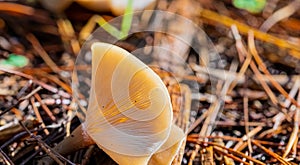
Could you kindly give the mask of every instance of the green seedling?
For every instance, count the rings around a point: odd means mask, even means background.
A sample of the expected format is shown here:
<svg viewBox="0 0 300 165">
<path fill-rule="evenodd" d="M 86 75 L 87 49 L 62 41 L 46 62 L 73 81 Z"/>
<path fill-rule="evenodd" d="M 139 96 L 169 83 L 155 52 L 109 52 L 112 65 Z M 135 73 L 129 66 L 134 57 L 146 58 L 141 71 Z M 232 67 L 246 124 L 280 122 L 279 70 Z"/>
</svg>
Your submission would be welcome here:
<svg viewBox="0 0 300 165">
<path fill-rule="evenodd" d="M 10 54 L 7 59 L 1 60 L 0 62 L 0 66 L 3 65 L 1 66 L 12 67 L 16 67 L 20 68 L 26 66 L 29 62 L 28 58 L 25 57 L 25 56 L 13 54 Z"/>
<path fill-rule="evenodd" d="M 127 36 L 128 36 L 129 31 L 131 27 L 132 20 L 133 14 L 133 0 L 129 0 L 123 16 L 122 24 L 121 25 L 121 29 L 119 30 L 115 27 L 109 24 L 104 18 L 100 17 L 99 21 L 98 22 L 99 26 L 100 26 L 107 32 L 113 36 L 120 40 Z"/>
<path fill-rule="evenodd" d="M 246 10 L 252 13 L 260 13 L 264 8 L 266 4 L 266 0 L 233 0 L 233 5 L 237 8 Z"/>
</svg>

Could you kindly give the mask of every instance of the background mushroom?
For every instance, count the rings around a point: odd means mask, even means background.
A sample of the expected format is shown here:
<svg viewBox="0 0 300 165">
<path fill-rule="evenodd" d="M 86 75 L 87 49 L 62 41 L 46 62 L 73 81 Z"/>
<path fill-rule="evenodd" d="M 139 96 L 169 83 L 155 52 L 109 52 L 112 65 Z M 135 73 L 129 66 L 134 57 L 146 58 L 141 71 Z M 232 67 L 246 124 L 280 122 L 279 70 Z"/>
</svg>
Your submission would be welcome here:
<svg viewBox="0 0 300 165">
<path fill-rule="evenodd" d="M 47 9 L 53 12 L 59 13 L 61 12 L 70 6 L 74 1 L 86 8 L 97 12 L 111 12 L 115 15 L 120 15 L 124 14 L 126 7 L 128 4 L 129 0 L 50 0 L 52 1 L 46 0 L 40 0 L 41 4 Z M 156 0 L 142 0 L 144 1 L 136 0 L 132 0 L 132 6 L 135 11 L 142 10 L 149 7 L 153 6 Z"/>
</svg>

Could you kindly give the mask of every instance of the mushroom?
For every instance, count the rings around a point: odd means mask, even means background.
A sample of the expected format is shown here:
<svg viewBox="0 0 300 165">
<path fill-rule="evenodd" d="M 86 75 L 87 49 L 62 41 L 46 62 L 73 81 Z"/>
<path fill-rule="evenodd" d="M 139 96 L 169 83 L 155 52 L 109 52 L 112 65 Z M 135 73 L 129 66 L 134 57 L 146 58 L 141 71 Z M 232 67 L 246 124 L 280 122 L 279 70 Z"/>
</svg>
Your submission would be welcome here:
<svg viewBox="0 0 300 165">
<path fill-rule="evenodd" d="M 121 165 L 134 164 L 138 165 L 155 164 L 167 165 L 171 163 L 179 148 L 185 136 L 181 129 L 171 122 L 173 114 L 171 102 L 169 94 L 164 84 L 158 75 L 146 65 L 128 52 L 120 47 L 105 43 L 97 42 L 92 45 L 92 80 L 90 92 L 89 103 L 86 118 L 82 125 L 75 129 L 72 134 L 56 146 L 54 150 L 64 155 L 68 154 L 73 151 L 90 145 L 95 143 L 116 162 Z"/>
<path fill-rule="evenodd" d="M 58 13 L 59 13 L 63 11 L 71 5 L 73 1 L 77 2 L 77 3 L 86 8 L 97 12 L 111 12 L 115 15 L 120 15 L 124 14 L 127 5 L 129 1 L 130 0 L 54 0 L 48 1 L 50 0 L 40 0 L 41 4 L 47 9 L 53 12 Z M 154 5 L 156 0 L 132 0 L 133 2 L 133 7 L 134 11 L 142 10 L 146 8 L 150 7 Z"/>
<path fill-rule="evenodd" d="M 91 10 L 96 11 L 110 11 L 115 15 L 120 15 L 124 14 L 126 7 L 129 1 L 130 0 L 88 0 L 90 1 L 84 0 L 76 0 L 76 2 L 85 7 Z M 154 4 L 155 2 L 155 0 L 132 0 L 133 2 L 133 8 L 135 11 L 140 10 L 142 10 Z"/>
</svg>

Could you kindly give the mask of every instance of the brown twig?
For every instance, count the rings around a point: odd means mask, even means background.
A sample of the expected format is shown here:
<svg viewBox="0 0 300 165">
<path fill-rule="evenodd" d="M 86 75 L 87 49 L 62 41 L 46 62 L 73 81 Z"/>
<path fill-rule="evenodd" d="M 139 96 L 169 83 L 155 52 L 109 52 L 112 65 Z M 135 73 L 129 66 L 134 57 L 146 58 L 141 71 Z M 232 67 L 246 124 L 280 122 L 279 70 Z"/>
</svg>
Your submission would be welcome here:
<svg viewBox="0 0 300 165">
<path fill-rule="evenodd" d="M 295 158 L 297 157 L 297 152 L 298 150 L 296 149 L 299 149 L 298 144 L 297 146 L 299 138 L 297 136 L 296 139 L 292 148 L 292 157 Z"/>
<path fill-rule="evenodd" d="M 280 126 L 282 122 L 286 119 L 284 114 L 282 113 L 284 112 L 281 112 L 279 113 L 275 116 L 273 118 L 274 123 L 273 128 L 275 130 Z M 299 78 L 295 80 L 295 82 L 292 87 L 289 93 L 289 96 L 292 98 L 294 98 L 297 93 L 298 89 L 299 91 L 300 84 L 300 80 Z M 283 104 L 283 108 L 284 108 L 286 112 L 288 110 L 286 109 L 290 106 L 291 102 L 290 100 L 286 99 L 284 103 Z"/>
<path fill-rule="evenodd" d="M 72 94 L 72 90 L 70 86 L 70 85 L 67 84 L 61 81 L 57 76 L 49 74 L 41 70 L 40 72 L 35 72 L 34 74 L 44 77 L 48 78 L 51 81 L 55 83 L 63 89 L 70 94 Z"/>
<path fill-rule="evenodd" d="M 27 67 L 22 69 L 22 73 L 23 72 L 26 74 L 33 75 L 37 72 L 43 71 L 44 72 L 49 73 L 53 71 L 50 67 L 46 66 L 42 66 L 37 68 L 33 68 Z M 91 66 L 89 65 L 78 65 L 74 66 L 58 66 L 60 70 L 67 71 L 73 71 L 75 66 L 77 71 L 86 70 L 90 70 L 91 68 Z"/>
<path fill-rule="evenodd" d="M 54 62 L 49 56 L 47 52 L 44 49 L 36 37 L 32 34 L 28 34 L 26 37 L 27 39 L 32 45 L 35 50 L 41 57 L 44 61 L 54 72 L 59 74 L 61 71 Z"/>
<path fill-rule="evenodd" d="M 41 81 L 39 81 L 35 79 L 31 76 L 27 74 L 25 74 L 21 72 L 13 70 L 6 68 L 4 68 L 0 67 L 0 71 L 6 72 L 8 73 L 17 75 L 25 78 L 28 79 L 32 80 L 33 82 L 39 85 L 45 89 L 46 89 L 52 92 L 52 93 L 56 93 L 62 96 L 62 97 L 69 98 L 71 97 L 70 94 L 67 93 L 63 91 L 58 89 L 55 87 L 49 85 Z"/>
<path fill-rule="evenodd" d="M 267 3 L 263 11 L 262 16 L 265 18 L 269 17 L 274 11 L 276 9 L 277 5 L 277 2 L 278 4 L 279 0 L 273 0 L 271 1 L 267 1 Z"/>
<path fill-rule="evenodd" d="M 25 96 L 21 98 L 17 101 L 18 102 L 14 104 L 4 110 L 0 113 L 0 117 L 1 116 L 8 112 L 13 108 L 23 101 L 29 98 L 37 92 L 42 89 L 40 86 L 38 87 Z"/>
<path fill-rule="evenodd" d="M 255 37 L 263 41 L 265 41 L 276 45 L 283 48 L 291 49 L 291 51 L 290 52 L 292 56 L 298 59 L 300 59 L 300 48 L 297 44 L 289 42 L 287 42 L 287 41 L 266 33 L 259 31 L 256 29 L 248 26 L 244 24 L 234 20 L 226 16 L 220 15 L 212 11 L 206 9 L 202 9 L 201 14 L 201 16 L 207 19 L 212 20 L 216 22 L 220 23 L 228 27 L 230 27 L 234 24 L 238 27 L 239 31 L 244 34 L 249 34 L 247 33 L 251 30 L 254 33 Z"/>
<path fill-rule="evenodd" d="M 38 143 L 38 144 L 47 154 L 48 155 L 57 163 L 60 165 L 64 165 L 65 164 L 58 159 L 60 158 L 69 163 L 73 165 L 75 165 L 75 164 L 65 158 L 58 153 L 56 152 L 43 141 L 38 137 L 36 136 L 28 130 L 28 128 L 20 121 L 19 123 L 23 128 L 30 136 L 31 138 L 35 139 Z"/>
<path fill-rule="evenodd" d="M 248 162 L 246 162 L 239 158 L 231 154 L 229 154 L 225 152 L 217 147 L 214 147 L 214 150 L 219 153 L 223 155 L 233 159 L 234 160 L 239 162 L 243 164 L 250 165 Z"/>
<path fill-rule="evenodd" d="M 26 85 L 21 88 L 16 96 L 18 99 L 22 97 L 21 96 L 25 93 L 28 88 L 32 86 L 32 80 L 29 80 L 26 84 Z"/>
<path fill-rule="evenodd" d="M 37 107 L 35 105 L 34 101 L 34 97 L 31 97 L 30 100 L 32 107 L 37 118 L 38 122 L 40 122 L 42 127 L 43 129 L 44 127 L 44 131 L 47 136 L 49 133 L 49 132 L 46 128 L 45 123 L 44 123 L 42 118 L 39 112 Z"/>
<path fill-rule="evenodd" d="M 243 121 L 238 122 L 230 121 L 218 121 L 217 120 L 216 125 L 221 126 L 245 126 L 245 122 Z M 248 122 L 248 125 L 251 126 L 268 126 L 268 123 L 260 122 Z"/>
<path fill-rule="evenodd" d="M 262 32 L 266 32 L 274 25 L 278 22 L 284 19 L 289 17 L 297 11 L 300 7 L 300 2 L 299 0 L 295 0 L 288 5 L 278 10 L 274 13 L 261 25 L 260 29 Z"/>
<path fill-rule="evenodd" d="M 243 142 L 245 141 L 256 135 L 256 134 L 263 129 L 261 128 L 263 127 L 259 126 L 257 127 L 252 130 L 247 134 L 242 137 L 242 141 L 240 141 L 235 145 L 234 150 L 240 151 L 244 149 L 247 144 L 248 143 Z"/>
<path fill-rule="evenodd" d="M 0 150 L 0 154 L 3 159 L 7 165 L 14 165 L 14 164 L 11 159 L 6 155 L 8 154 L 4 154 L 6 153 L 1 149 Z"/>
<path fill-rule="evenodd" d="M 248 68 L 252 58 L 250 54 L 248 53 L 247 52 L 242 42 L 241 37 L 238 32 L 237 27 L 234 25 L 232 25 L 231 28 L 233 34 L 236 41 L 236 47 L 238 51 L 239 55 L 239 58 L 242 63 L 243 61 L 243 64 L 237 76 L 240 77 L 241 77 L 246 74 L 245 73 Z M 228 91 L 229 94 L 237 84 L 238 82 L 236 78 L 232 83 Z M 243 56 L 247 58 L 244 60 Z"/>
<path fill-rule="evenodd" d="M 189 142 L 193 143 L 197 143 L 197 139 L 201 138 L 201 139 L 205 138 L 212 139 L 221 139 L 231 141 L 244 141 L 242 140 L 244 139 L 230 136 L 223 135 L 221 136 L 213 136 L 199 137 L 199 135 L 197 134 L 190 134 L 192 135 L 188 135 L 187 140 Z M 284 146 L 285 144 L 280 143 L 276 143 L 268 141 L 258 140 L 252 139 L 252 140 L 264 145 L 272 146 L 277 147 Z M 296 148 L 299 149 L 300 149 L 300 145 L 296 145 Z"/>
<path fill-rule="evenodd" d="M 282 157 L 284 158 L 288 155 L 295 143 L 298 135 L 299 129 L 299 124 L 300 112 L 300 108 L 298 108 L 300 107 L 296 108 L 296 111 L 294 115 L 294 121 L 293 130 L 290 136 L 288 143 L 287 143 L 285 151 Z M 298 93 L 298 97 L 297 101 L 300 102 L 300 89 Z"/>
<path fill-rule="evenodd" d="M 47 106 L 47 105 L 43 103 L 41 98 L 39 94 L 35 93 L 34 96 L 38 101 L 41 105 L 43 109 L 50 118 L 52 121 L 56 121 L 56 118 Z"/>
<path fill-rule="evenodd" d="M 196 128 L 207 116 L 209 111 L 205 111 L 201 116 L 197 118 L 195 122 L 192 123 L 187 132 L 187 134 L 188 134 Z"/>
<path fill-rule="evenodd" d="M 213 124 L 216 120 L 217 116 L 223 105 L 225 98 L 226 95 L 228 91 L 228 89 L 234 78 L 232 78 L 228 77 L 225 81 L 222 89 L 220 92 L 219 97 L 210 107 L 208 111 L 208 116 L 204 122 L 204 123 L 199 133 L 200 136 L 209 136 L 211 133 L 213 129 Z M 189 162 L 189 165 L 192 165 L 192 163 L 198 152 L 199 152 L 200 146 L 198 145 L 197 144 L 194 150 L 191 155 Z M 230 67 L 230 71 L 233 72 L 237 69 L 237 64 L 234 62 L 233 62 Z"/>
<path fill-rule="evenodd" d="M 203 137 L 208 136 L 207 131 L 211 131 L 211 127 L 210 125 L 211 120 L 210 119 L 212 118 L 207 117 L 204 124 L 203 123 L 204 127 L 203 126 L 201 130 L 203 131 L 201 132 L 200 130 L 199 134 L 200 136 L 198 137 Z M 192 151 L 188 165 L 192 165 L 195 158 L 200 149 L 200 145 L 198 144 L 197 144 L 196 145 L 193 151 Z M 210 107 L 208 111 L 208 115 L 209 114 L 217 110 L 219 110 L 219 109 L 221 105 L 219 104 L 221 104 L 219 100 L 215 100 L 217 101 L 213 103 Z M 209 126 L 210 128 L 210 130 L 208 130 L 208 128 Z"/>
<path fill-rule="evenodd" d="M 216 146 L 225 150 L 226 150 L 232 154 L 240 156 L 244 158 L 257 164 L 264 165 L 266 164 L 262 162 L 251 157 L 246 155 L 247 154 L 241 153 L 243 152 L 236 151 L 230 148 L 227 148 L 219 144 L 211 142 L 208 142 L 198 141 L 199 144 L 205 145 L 209 145 Z"/>
<path fill-rule="evenodd" d="M 290 163 L 285 160 L 283 159 L 285 158 L 283 158 L 277 154 L 271 151 L 257 142 L 258 141 L 253 141 L 252 139 L 252 143 L 263 150 L 263 151 L 272 157 L 276 159 L 280 162 L 285 165 L 290 165 Z"/>
<path fill-rule="evenodd" d="M 247 138 L 247 142 L 250 155 L 254 152 L 253 151 L 251 144 L 249 133 L 249 116 L 248 101 L 248 97 L 246 93 L 243 97 L 243 104 L 244 114 L 245 126 L 245 130 Z M 246 89 L 247 86 L 245 82 L 244 88 Z"/>
<path fill-rule="evenodd" d="M 64 42 L 69 44 L 71 46 L 73 54 L 76 55 L 79 53 L 80 49 L 80 45 L 76 37 L 74 29 L 72 23 L 67 19 L 59 19 L 57 22 L 58 29 L 60 34 L 61 34 L 61 38 Z"/>
<path fill-rule="evenodd" d="M 259 56 L 257 51 L 256 51 L 254 39 L 254 35 L 252 31 L 249 31 L 248 36 L 248 43 L 251 54 L 252 55 L 259 66 L 259 67 L 265 74 L 270 81 L 273 86 L 287 99 L 291 101 L 292 103 L 298 107 L 300 107 L 299 103 L 293 98 L 292 99 L 289 95 L 277 81 L 275 80 L 267 69 L 267 68 L 260 57 Z"/>
<path fill-rule="evenodd" d="M 52 21 L 49 17 L 48 13 L 41 10 L 36 9 L 29 6 L 26 6 L 21 4 L 6 2 L 0 2 L 0 11 L 6 12 L 10 12 L 24 15 L 29 16 L 37 19 L 34 20 L 39 21 L 44 23 L 48 23 Z"/>
<path fill-rule="evenodd" d="M 31 7 L 19 4 L 6 2 L 0 2 L 0 11 L 5 11 L 19 13 L 19 14 L 32 15 L 34 14 L 35 9 Z"/>
<path fill-rule="evenodd" d="M 266 82 L 262 80 L 263 76 L 262 75 L 259 71 L 258 69 L 252 60 L 252 58 L 249 58 L 249 54 L 246 50 L 245 47 L 241 41 L 241 36 L 240 38 L 239 32 L 235 25 L 232 26 L 232 31 L 234 35 L 234 37 L 236 41 L 236 47 L 238 51 L 240 61 L 243 62 L 246 55 L 251 61 L 250 62 L 250 66 L 258 80 L 260 82 L 262 86 L 265 90 L 268 95 L 273 103 L 273 104 L 277 105 L 278 102 L 276 97 L 275 95 L 269 87 Z"/>
</svg>

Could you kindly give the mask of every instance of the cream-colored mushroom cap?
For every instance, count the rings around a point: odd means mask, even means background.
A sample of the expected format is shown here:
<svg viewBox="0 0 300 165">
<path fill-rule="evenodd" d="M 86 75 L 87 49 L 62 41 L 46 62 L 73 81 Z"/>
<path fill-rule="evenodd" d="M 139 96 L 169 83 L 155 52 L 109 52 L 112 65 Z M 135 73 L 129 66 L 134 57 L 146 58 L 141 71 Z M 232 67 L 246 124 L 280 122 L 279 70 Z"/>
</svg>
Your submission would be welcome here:
<svg viewBox="0 0 300 165">
<path fill-rule="evenodd" d="M 149 161 L 148 165 L 170 165 L 174 159 L 180 148 L 185 138 L 185 135 L 182 129 L 177 126 L 178 125 L 173 124 L 172 127 L 171 132 L 167 140 L 161 147 L 151 158 Z"/>
<path fill-rule="evenodd" d="M 125 50 L 119 47 L 105 43 L 97 42 L 92 45 L 92 81 L 90 93 L 89 105 L 84 126 L 88 134 L 96 143 L 103 150 L 113 159 L 118 163 L 122 165 L 127 164 L 147 164 L 150 158 L 166 141 L 170 133 L 172 122 L 172 108 L 169 94 L 165 86 L 159 77 L 149 67 Z"/>
</svg>

